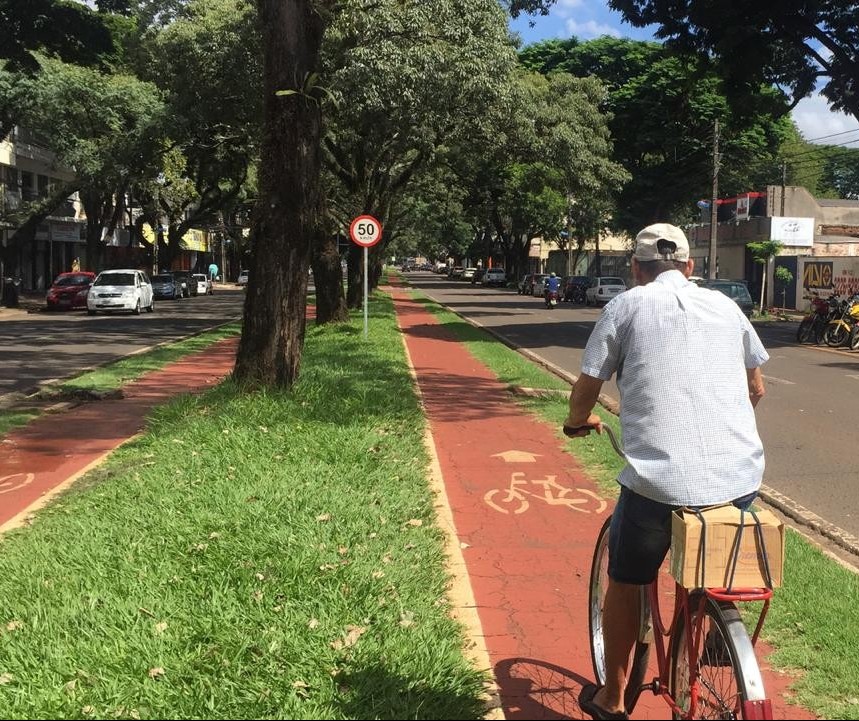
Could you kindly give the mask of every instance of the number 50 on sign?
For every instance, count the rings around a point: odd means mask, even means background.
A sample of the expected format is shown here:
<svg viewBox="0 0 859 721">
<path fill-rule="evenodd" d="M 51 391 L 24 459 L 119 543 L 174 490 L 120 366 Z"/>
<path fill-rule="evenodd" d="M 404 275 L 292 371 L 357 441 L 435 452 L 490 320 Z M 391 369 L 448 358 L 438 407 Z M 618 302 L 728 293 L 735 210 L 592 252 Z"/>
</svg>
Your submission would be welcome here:
<svg viewBox="0 0 859 721">
<path fill-rule="evenodd" d="M 362 215 L 355 218 L 350 225 L 350 237 L 356 244 L 365 247 L 371 247 L 379 242 L 382 236 L 382 227 L 380 222 L 372 216 L 366 215 Z"/>
</svg>

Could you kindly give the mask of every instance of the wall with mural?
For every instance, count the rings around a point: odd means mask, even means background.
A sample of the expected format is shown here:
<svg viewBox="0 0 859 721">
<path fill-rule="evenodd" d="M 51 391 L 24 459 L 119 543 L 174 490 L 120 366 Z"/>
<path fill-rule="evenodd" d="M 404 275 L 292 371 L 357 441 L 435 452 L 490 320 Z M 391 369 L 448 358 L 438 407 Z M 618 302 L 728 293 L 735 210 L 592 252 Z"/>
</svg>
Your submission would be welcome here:
<svg viewBox="0 0 859 721">
<path fill-rule="evenodd" d="M 830 296 L 833 292 L 842 297 L 848 297 L 859 292 L 859 257 L 833 257 L 825 258 L 816 256 L 812 258 L 798 258 L 799 265 L 798 272 L 802 282 L 797 284 L 797 308 L 808 308 L 810 304 L 803 298 L 811 293 L 816 293 L 822 296 Z"/>
</svg>

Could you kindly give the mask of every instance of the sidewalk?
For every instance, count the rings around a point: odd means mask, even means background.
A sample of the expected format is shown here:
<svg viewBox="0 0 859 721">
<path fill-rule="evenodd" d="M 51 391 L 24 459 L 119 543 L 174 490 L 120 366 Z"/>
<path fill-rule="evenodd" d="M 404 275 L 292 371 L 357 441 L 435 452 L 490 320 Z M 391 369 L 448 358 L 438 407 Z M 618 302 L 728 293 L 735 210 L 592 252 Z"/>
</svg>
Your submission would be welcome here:
<svg viewBox="0 0 859 721">
<path fill-rule="evenodd" d="M 392 290 L 399 320 L 418 380 L 486 642 L 507 719 L 584 718 L 577 705 L 578 691 L 592 676 L 587 621 L 588 579 L 594 540 L 612 505 L 601 500 L 595 487 L 553 429 L 514 403 L 501 382 L 438 324 L 434 316 L 409 298 L 405 291 L 398 288 Z M 775 718 L 814 718 L 806 710 L 787 704 L 784 697 L 790 679 L 765 668 L 763 681 L 774 706 Z M 642 694 L 634 718 L 667 718 L 669 708 L 653 695 Z M 518 499 L 506 495 L 518 481 L 523 483 Z"/>
</svg>

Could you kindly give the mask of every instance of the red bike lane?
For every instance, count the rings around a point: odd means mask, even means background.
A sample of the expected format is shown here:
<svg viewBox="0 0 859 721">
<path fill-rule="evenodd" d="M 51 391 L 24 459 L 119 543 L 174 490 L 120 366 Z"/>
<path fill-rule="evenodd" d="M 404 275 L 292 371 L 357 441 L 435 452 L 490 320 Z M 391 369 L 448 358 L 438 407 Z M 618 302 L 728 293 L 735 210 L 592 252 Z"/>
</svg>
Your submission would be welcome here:
<svg viewBox="0 0 859 721">
<path fill-rule="evenodd" d="M 550 426 L 520 407 L 490 370 L 471 355 L 426 309 L 397 287 L 392 290 L 399 321 L 417 377 L 451 509 L 505 715 L 509 719 L 589 718 L 578 709 L 577 698 L 582 685 L 592 680 L 587 618 L 588 579 L 594 543 L 599 529 L 612 510 L 612 501 L 604 501 L 576 458 L 563 450 L 564 439 Z M 773 702 L 775 718 L 815 718 L 807 710 L 787 703 L 789 678 L 763 666 L 765 687 Z M 648 693 L 644 693 L 635 709 L 634 718 L 671 718 L 667 704 Z"/>
<path fill-rule="evenodd" d="M 122 399 L 88 402 L 63 413 L 42 416 L 21 429 L 8 433 L 0 442 L 0 531 L 19 524 L 22 517 L 36 508 L 46 499 L 97 465 L 113 450 L 143 429 L 147 416 L 153 408 L 181 394 L 206 390 L 220 382 L 233 368 L 238 340 L 232 337 L 215 343 L 206 349 L 178 360 L 125 385 Z"/>
</svg>

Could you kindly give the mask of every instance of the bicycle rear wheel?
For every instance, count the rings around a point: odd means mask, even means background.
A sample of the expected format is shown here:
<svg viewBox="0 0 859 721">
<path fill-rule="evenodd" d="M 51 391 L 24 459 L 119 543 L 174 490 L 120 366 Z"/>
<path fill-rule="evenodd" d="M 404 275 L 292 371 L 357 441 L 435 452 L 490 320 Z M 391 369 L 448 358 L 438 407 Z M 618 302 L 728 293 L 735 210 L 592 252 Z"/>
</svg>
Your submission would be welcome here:
<svg viewBox="0 0 859 721">
<path fill-rule="evenodd" d="M 743 702 L 748 701 L 760 701 L 765 699 L 763 683 L 754 650 L 737 608 L 733 603 L 716 601 L 708 597 L 703 609 L 703 618 L 697 659 L 689 660 L 687 633 L 683 616 L 679 617 L 672 637 L 670 679 L 670 692 L 683 715 L 674 714 L 674 718 L 689 718 L 689 707 L 691 698 L 690 673 L 693 666 L 697 668 L 698 701 L 693 719 L 743 719 Z M 700 603 L 700 592 L 690 595 L 689 603 L 692 625 L 695 628 L 697 610 Z"/>
<path fill-rule="evenodd" d="M 588 603 L 591 655 L 595 679 L 598 685 L 604 685 L 606 680 L 605 645 L 603 634 L 603 613 L 604 601 L 608 583 L 608 550 L 609 530 L 611 517 L 604 523 L 597 540 L 592 563 L 589 587 L 589 599 Z M 624 701 L 627 712 L 631 713 L 637 700 L 647 672 L 651 644 L 638 640 L 635 645 L 628 675 Z M 642 591 L 641 608 L 645 613 L 649 607 L 646 603 L 646 594 Z"/>
</svg>

